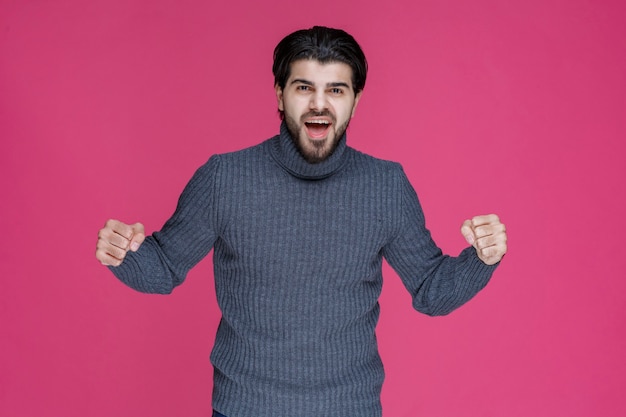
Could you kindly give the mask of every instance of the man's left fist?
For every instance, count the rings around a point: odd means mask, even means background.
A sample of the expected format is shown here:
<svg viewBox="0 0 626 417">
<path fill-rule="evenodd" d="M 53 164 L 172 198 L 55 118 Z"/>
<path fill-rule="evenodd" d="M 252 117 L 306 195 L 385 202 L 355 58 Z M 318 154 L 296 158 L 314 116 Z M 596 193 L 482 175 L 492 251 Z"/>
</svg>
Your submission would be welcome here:
<svg viewBox="0 0 626 417">
<path fill-rule="evenodd" d="M 499 217 L 493 213 L 489 215 L 477 216 L 470 220 L 466 220 L 461 227 L 461 231 L 467 242 L 475 248 L 478 256 L 486 265 L 494 265 L 500 261 L 507 251 L 507 237 L 505 225 L 501 223 Z"/>
</svg>

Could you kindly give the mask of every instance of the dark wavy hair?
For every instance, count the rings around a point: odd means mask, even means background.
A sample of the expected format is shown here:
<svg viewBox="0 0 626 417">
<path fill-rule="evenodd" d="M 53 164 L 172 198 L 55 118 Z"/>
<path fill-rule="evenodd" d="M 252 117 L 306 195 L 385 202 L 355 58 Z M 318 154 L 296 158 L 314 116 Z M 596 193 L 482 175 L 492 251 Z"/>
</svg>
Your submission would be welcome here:
<svg viewBox="0 0 626 417">
<path fill-rule="evenodd" d="M 362 91 L 365 85 L 367 70 L 367 61 L 361 48 L 352 36 L 343 30 L 319 26 L 308 29 L 300 30 L 288 35 L 279 42 L 274 51 L 274 61 L 272 69 L 276 85 L 283 89 L 290 75 L 291 64 L 296 61 L 304 59 L 312 59 L 322 63 L 340 62 L 349 65 L 352 70 L 352 83 L 355 95 Z"/>
</svg>

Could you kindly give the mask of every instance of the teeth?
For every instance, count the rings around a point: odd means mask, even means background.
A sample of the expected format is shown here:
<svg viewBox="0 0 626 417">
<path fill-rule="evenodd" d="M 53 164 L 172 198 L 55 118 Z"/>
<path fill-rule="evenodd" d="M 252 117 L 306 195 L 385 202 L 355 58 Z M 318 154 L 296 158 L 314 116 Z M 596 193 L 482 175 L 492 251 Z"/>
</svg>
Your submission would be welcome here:
<svg viewBox="0 0 626 417">
<path fill-rule="evenodd" d="M 327 125 L 330 123 L 327 121 L 320 120 L 316 120 L 314 121 L 309 121 L 306 123 L 313 124 L 322 124 Z"/>
</svg>

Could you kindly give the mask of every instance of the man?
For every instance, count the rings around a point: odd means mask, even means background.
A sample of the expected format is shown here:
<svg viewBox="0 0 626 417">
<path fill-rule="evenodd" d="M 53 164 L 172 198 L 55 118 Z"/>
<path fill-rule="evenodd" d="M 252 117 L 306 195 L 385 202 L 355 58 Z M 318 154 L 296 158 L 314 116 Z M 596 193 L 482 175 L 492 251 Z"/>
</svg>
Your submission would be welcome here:
<svg viewBox="0 0 626 417">
<path fill-rule="evenodd" d="M 506 230 L 495 215 L 478 216 L 464 222 L 461 231 L 471 245 L 457 257 L 444 256 L 430 237 L 418 199 L 399 165 L 362 154 L 347 146 L 345 131 L 361 97 L 368 69 L 363 52 L 352 36 L 340 30 L 316 27 L 287 35 L 275 48 L 273 69 L 278 107 L 282 120 L 280 134 L 249 149 L 213 157 L 197 171 L 183 192 L 175 212 L 160 231 L 145 239 L 142 224 L 127 225 L 111 219 L 99 233 L 96 257 L 126 284 L 143 292 L 168 293 L 183 281 L 188 271 L 213 248 L 217 301 L 223 313 L 211 357 L 214 368 L 213 408 L 216 416 L 241 417 L 372 417 L 381 415 L 380 393 L 384 375 L 374 333 L 378 318 L 383 256 L 396 271 L 412 296 L 415 310 L 431 315 L 446 314 L 465 303 L 487 284 L 495 267 L 506 252 Z"/>
</svg>

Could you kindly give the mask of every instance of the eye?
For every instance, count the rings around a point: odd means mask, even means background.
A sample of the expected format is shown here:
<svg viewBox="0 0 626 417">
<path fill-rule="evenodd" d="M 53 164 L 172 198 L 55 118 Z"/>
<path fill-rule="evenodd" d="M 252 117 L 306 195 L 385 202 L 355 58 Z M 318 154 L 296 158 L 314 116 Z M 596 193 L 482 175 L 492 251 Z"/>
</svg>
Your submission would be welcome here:
<svg viewBox="0 0 626 417">
<path fill-rule="evenodd" d="M 343 94 L 343 90 L 340 88 L 335 87 L 330 89 L 330 93 L 334 95 L 339 95 Z"/>
<path fill-rule="evenodd" d="M 295 88 L 299 91 L 309 91 L 311 90 L 310 86 L 306 85 L 299 85 Z"/>
</svg>

